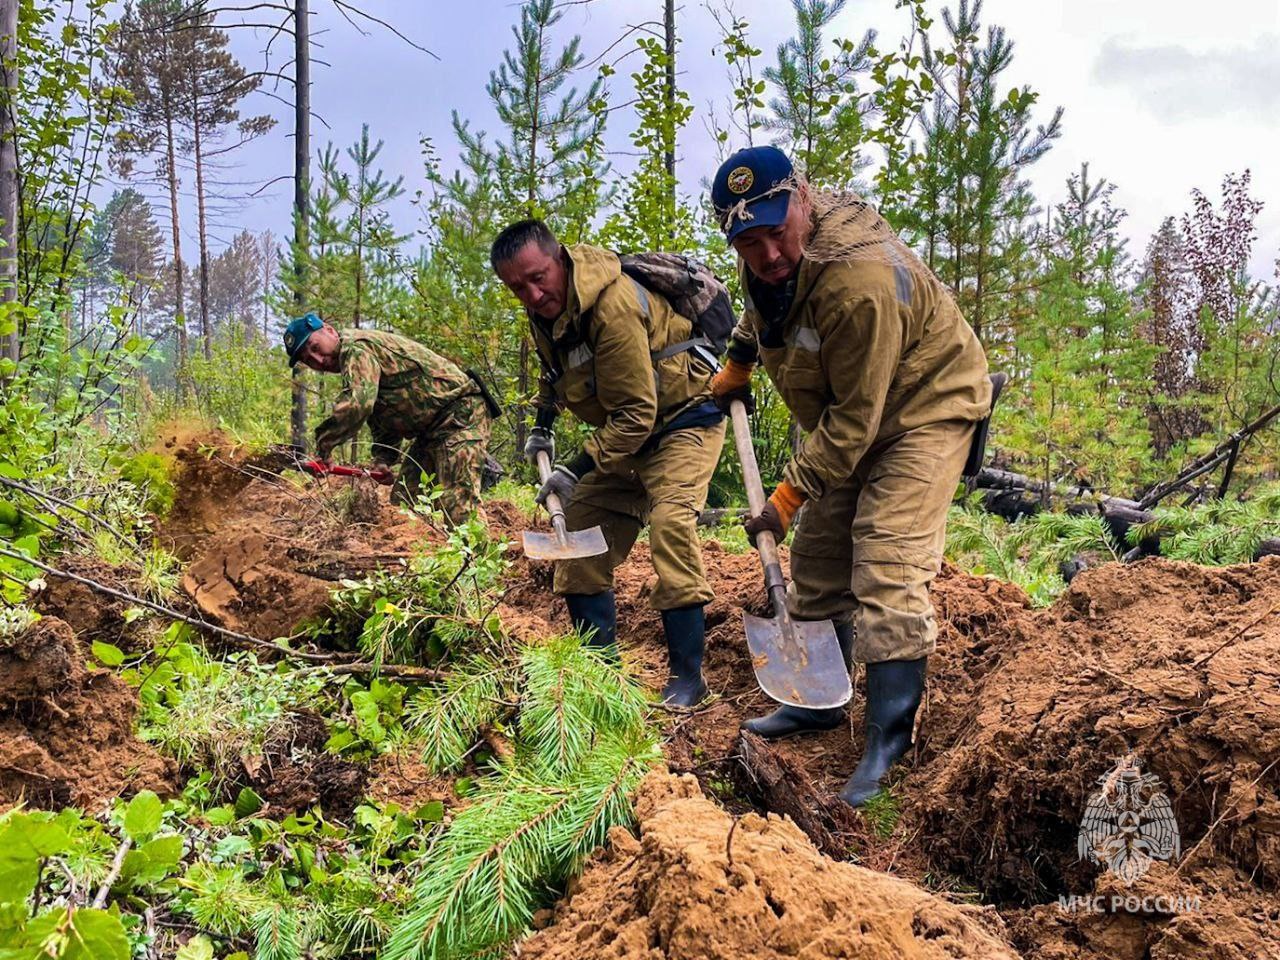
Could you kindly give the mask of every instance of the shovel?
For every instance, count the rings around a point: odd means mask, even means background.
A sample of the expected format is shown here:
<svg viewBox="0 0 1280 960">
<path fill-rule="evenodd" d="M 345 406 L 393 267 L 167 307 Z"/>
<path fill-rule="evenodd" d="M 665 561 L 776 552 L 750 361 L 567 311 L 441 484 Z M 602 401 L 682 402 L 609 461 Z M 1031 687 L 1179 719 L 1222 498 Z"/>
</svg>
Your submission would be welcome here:
<svg viewBox="0 0 1280 960">
<path fill-rule="evenodd" d="M 553 534 L 531 531 L 523 532 L 523 544 L 525 555 L 531 559 L 540 560 L 565 560 L 595 556 L 606 553 L 609 547 L 599 526 L 580 531 L 568 531 L 562 506 L 557 495 L 549 494 L 544 502 L 554 529 Z M 537 458 L 540 478 L 544 484 L 550 478 L 552 470 L 548 455 L 543 451 L 538 451 Z"/>
<path fill-rule="evenodd" d="M 381 468 L 368 468 L 347 466 L 331 464 L 316 460 L 309 460 L 299 464 L 300 469 L 315 476 L 323 476 L 328 475 L 350 477 L 366 477 L 372 479 L 379 484 L 388 485 L 393 482 L 393 474 L 389 469 Z"/>
<path fill-rule="evenodd" d="M 798 707 L 818 709 L 842 706 L 853 697 L 850 677 L 832 621 L 795 621 L 786 607 L 786 584 L 779 561 L 774 536 L 769 532 L 760 532 L 755 538 L 774 615 L 771 620 L 743 613 L 745 631 L 754 669 L 762 690 L 776 701 Z M 739 400 L 731 404 L 732 425 L 752 517 L 759 516 L 764 509 L 765 499 L 745 408 Z"/>
</svg>

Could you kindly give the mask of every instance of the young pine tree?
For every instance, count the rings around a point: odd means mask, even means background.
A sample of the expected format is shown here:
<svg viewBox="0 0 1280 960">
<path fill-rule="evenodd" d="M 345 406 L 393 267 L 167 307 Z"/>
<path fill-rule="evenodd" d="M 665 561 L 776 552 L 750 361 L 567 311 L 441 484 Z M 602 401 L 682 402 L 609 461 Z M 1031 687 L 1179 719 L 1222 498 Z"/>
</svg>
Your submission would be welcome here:
<svg viewBox="0 0 1280 960">
<path fill-rule="evenodd" d="M 493 169 L 505 220 L 533 217 L 547 218 L 567 243 L 579 240 L 600 206 L 605 169 L 601 141 L 606 113 L 593 107 L 600 98 L 602 81 L 598 76 L 582 91 L 569 82 L 584 63 L 579 36 L 573 36 L 556 51 L 550 36 L 563 15 L 553 0 L 529 0 L 522 6 L 519 25 L 512 28 L 516 46 L 504 52 L 501 64 L 490 75 L 487 91 L 507 135 L 490 148 L 455 117 L 455 131 L 464 151 L 492 148 Z M 526 428 L 525 405 L 531 394 L 531 348 L 527 336 L 520 336 L 516 377 L 519 402 L 516 409 L 516 448 L 523 447 Z"/>
<path fill-rule="evenodd" d="M 1100 489 L 1135 487 L 1148 447 L 1142 383 L 1151 361 L 1151 349 L 1135 334 L 1136 319 L 1128 290 L 1129 259 L 1119 232 L 1125 213 L 1111 203 L 1114 186 L 1102 179 L 1090 181 L 1087 163 L 1067 181 L 1068 197 L 1054 208 L 1053 219 L 1041 239 L 1043 265 L 1035 299 L 1035 316 L 1018 341 L 1020 357 L 1029 367 L 1024 406 L 1012 432 L 1014 446 L 1032 458 L 1038 478 L 1047 483 L 1065 479 L 1091 484 Z"/>
<path fill-rule="evenodd" d="M 793 0 L 797 34 L 778 46 L 775 65 L 764 69 L 764 77 L 777 91 L 768 104 L 770 115 L 763 126 L 780 138 L 780 142 L 815 185 L 838 188 L 853 186 L 859 172 L 869 165 L 872 159 L 862 153 L 869 134 L 867 115 L 871 101 L 858 82 L 870 70 L 875 31 L 869 29 L 858 43 L 841 38 L 828 43 L 824 32 L 845 6 L 846 0 Z"/>
<path fill-rule="evenodd" d="M 962 0 L 956 10 L 944 9 L 945 53 L 926 43 L 922 57 L 937 91 L 922 121 L 925 154 L 914 199 L 903 208 L 908 215 L 900 225 L 922 241 L 925 260 L 956 293 L 960 306 L 980 338 L 1002 340 L 1012 336 L 1008 330 L 989 331 L 989 324 L 1003 324 L 1008 318 L 1007 301 L 1014 289 L 1009 279 L 1027 252 L 1023 226 L 1035 208 L 1021 171 L 1044 155 L 1060 132 L 1061 107 L 1054 112 L 1049 122 L 1032 129 L 1032 109 L 1038 97 L 1028 86 L 1009 89 L 1003 76 L 1012 62 L 1014 46 L 1000 26 L 987 27 L 984 41 L 979 39 L 981 0 Z"/>
</svg>

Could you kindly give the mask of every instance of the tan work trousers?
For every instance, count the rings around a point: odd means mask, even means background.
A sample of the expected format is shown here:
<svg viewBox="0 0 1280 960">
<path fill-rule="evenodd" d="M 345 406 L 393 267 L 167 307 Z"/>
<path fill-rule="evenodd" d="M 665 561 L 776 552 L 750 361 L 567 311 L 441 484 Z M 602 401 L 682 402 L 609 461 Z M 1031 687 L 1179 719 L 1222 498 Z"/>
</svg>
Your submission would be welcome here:
<svg viewBox="0 0 1280 960">
<path fill-rule="evenodd" d="M 613 570 L 625 560 L 645 522 L 649 524 L 651 557 L 659 581 L 649 601 L 653 609 L 666 610 L 710 602 L 714 593 L 706 580 L 696 526 L 723 443 L 725 427 L 723 421 L 715 425 L 676 430 L 662 437 L 656 449 L 631 457 L 621 470 L 608 473 L 592 471 L 578 483 L 565 512 L 568 530 L 582 530 L 599 524 L 610 549 L 602 556 L 557 562 L 553 587 L 557 594 L 597 594 L 613 588 Z"/>
<path fill-rule="evenodd" d="M 788 605 L 794 617 L 805 619 L 838 618 L 853 613 L 855 626 L 854 659 L 863 663 L 916 659 L 934 652 L 937 628 L 928 589 L 941 567 L 948 511 L 959 482 L 975 425 L 969 421 L 947 421 L 920 427 L 873 445 L 849 479 L 803 507 L 792 546 Z"/>
</svg>

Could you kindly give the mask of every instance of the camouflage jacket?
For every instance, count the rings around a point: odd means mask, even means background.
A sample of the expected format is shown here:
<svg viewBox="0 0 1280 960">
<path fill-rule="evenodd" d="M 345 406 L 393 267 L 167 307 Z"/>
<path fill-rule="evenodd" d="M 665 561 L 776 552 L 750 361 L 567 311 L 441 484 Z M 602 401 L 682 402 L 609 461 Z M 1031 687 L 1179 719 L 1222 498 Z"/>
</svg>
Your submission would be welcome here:
<svg viewBox="0 0 1280 960">
<path fill-rule="evenodd" d="M 402 439 L 457 427 L 450 414 L 460 406 L 455 402 L 466 396 L 480 396 L 477 386 L 457 365 L 416 342 L 400 335 L 378 330 L 348 329 L 340 333 L 339 368 L 344 380 L 343 391 L 329 416 L 315 430 L 316 453 L 326 459 L 334 447 L 353 437 L 367 420 L 374 440 L 373 460 L 395 463 L 396 455 L 386 447 L 396 447 Z"/>
</svg>

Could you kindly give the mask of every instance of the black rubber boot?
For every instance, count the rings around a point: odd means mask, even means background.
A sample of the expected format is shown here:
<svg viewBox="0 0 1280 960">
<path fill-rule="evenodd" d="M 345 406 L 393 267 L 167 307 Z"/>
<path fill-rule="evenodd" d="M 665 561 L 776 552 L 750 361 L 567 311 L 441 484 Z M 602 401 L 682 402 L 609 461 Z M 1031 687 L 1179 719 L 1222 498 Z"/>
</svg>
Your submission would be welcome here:
<svg viewBox="0 0 1280 960">
<path fill-rule="evenodd" d="M 742 728 L 766 739 L 774 740 L 811 732 L 821 732 L 834 729 L 844 722 L 846 717 L 846 706 L 826 709 L 813 709 L 782 705 L 769 714 L 746 721 L 742 724 Z M 837 620 L 834 625 L 846 666 L 850 663 L 854 630 L 852 620 Z"/>
<path fill-rule="evenodd" d="M 891 766 L 901 758 L 911 746 L 914 721 L 923 693 L 926 674 L 927 656 L 915 660 L 868 663 L 866 670 L 866 741 L 863 757 L 849 780 L 840 792 L 840 798 L 856 808 L 880 791 L 882 779 Z"/>
<path fill-rule="evenodd" d="M 705 633 L 704 605 L 698 604 L 661 612 L 667 644 L 670 678 L 662 690 L 663 701 L 672 706 L 695 707 L 707 694 L 707 686 L 702 675 Z"/>
<path fill-rule="evenodd" d="M 614 591 L 610 590 L 597 594 L 566 594 L 565 597 L 572 624 L 581 634 L 588 637 L 588 645 L 616 654 L 616 607 Z"/>
</svg>

